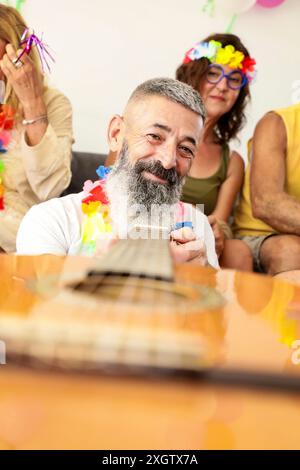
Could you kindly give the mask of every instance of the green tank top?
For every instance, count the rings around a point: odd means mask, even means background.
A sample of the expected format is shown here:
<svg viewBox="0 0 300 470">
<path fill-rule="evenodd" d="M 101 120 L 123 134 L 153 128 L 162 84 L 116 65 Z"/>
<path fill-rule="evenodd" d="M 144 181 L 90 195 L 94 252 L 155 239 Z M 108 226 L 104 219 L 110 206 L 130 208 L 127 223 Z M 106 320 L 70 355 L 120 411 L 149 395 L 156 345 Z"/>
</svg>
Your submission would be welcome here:
<svg viewBox="0 0 300 470">
<path fill-rule="evenodd" d="M 218 169 L 212 176 L 205 178 L 196 178 L 187 176 L 182 192 L 181 200 L 184 202 L 194 204 L 204 204 L 204 211 L 205 215 L 209 215 L 214 211 L 217 201 L 220 188 L 227 176 L 227 171 L 228 167 L 230 150 L 228 145 L 224 144 L 222 147 L 221 161 Z"/>
</svg>

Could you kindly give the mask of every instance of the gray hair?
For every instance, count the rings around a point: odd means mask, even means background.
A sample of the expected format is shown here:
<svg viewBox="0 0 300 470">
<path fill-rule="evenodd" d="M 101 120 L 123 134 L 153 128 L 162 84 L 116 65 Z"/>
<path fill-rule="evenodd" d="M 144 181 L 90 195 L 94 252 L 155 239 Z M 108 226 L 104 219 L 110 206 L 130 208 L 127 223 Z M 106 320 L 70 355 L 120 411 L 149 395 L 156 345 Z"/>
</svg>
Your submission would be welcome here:
<svg viewBox="0 0 300 470">
<path fill-rule="evenodd" d="M 194 88 L 187 84 L 171 78 L 156 78 L 144 82 L 135 89 L 130 98 L 129 101 L 138 100 L 144 97 L 154 95 L 161 96 L 180 104 L 186 108 L 191 110 L 201 116 L 204 122 L 206 114 L 203 102 L 199 93 Z"/>
</svg>

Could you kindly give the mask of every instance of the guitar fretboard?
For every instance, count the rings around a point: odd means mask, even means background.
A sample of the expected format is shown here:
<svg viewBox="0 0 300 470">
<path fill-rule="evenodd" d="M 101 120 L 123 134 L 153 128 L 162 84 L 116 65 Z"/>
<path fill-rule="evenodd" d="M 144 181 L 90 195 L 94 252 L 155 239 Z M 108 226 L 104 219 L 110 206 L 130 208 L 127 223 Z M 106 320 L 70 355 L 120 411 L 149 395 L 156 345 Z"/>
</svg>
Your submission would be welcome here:
<svg viewBox="0 0 300 470">
<path fill-rule="evenodd" d="M 153 279 L 171 282 L 174 280 L 173 271 L 173 267 L 169 249 L 169 240 L 161 239 L 135 239 L 121 239 L 109 251 L 109 253 L 99 260 L 99 265 L 88 275 L 114 275 Z"/>
</svg>

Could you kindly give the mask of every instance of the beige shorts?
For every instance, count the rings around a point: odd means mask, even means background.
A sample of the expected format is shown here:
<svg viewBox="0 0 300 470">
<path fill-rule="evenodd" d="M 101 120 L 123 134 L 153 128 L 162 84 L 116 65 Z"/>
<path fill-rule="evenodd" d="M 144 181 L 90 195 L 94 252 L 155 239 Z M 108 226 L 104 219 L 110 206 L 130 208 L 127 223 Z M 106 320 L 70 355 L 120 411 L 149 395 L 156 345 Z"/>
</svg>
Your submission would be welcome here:
<svg viewBox="0 0 300 470">
<path fill-rule="evenodd" d="M 254 270 L 258 272 L 265 273 L 265 271 L 260 261 L 260 250 L 262 245 L 265 240 L 273 236 L 278 235 L 275 233 L 272 234 L 259 236 L 235 236 L 235 238 L 244 241 L 250 249 L 253 256 L 254 264 Z"/>
</svg>

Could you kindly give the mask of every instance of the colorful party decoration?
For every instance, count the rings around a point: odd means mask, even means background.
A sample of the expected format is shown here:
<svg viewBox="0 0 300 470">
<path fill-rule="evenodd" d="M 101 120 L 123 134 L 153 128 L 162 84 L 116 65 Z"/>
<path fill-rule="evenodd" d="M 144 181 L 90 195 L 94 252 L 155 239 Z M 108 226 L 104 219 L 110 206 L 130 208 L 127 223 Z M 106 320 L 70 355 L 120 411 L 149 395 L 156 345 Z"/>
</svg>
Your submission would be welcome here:
<svg viewBox="0 0 300 470">
<path fill-rule="evenodd" d="M 257 0 L 257 4 L 265 8 L 274 8 L 281 5 L 286 0 Z"/>
<path fill-rule="evenodd" d="M 201 10 L 211 16 L 220 15 L 224 16 L 225 15 L 234 15 L 232 14 L 238 15 L 247 11 L 252 8 L 255 4 L 257 0 L 205 0 L 204 4 Z"/>
<path fill-rule="evenodd" d="M 32 47 L 35 47 L 38 52 L 40 59 L 43 72 L 45 73 L 45 65 L 50 73 L 51 69 L 48 63 L 49 57 L 54 63 L 55 61 L 47 48 L 49 47 L 43 42 L 43 38 L 39 39 L 35 34 L 33 29 L 31 33 L 29 28 L 26 28 L 23 33 L 21 39 L 20 43 L 20 47 L 25 46 L 22 51 L 18 57 L 17 62 L 22 58 L 25 53 L 28 55 L 30 54 Z"/>
<path fill-rule="evenodd" d="M 82 210 L 85 215 L 82 230 L 82 244 L 81 251 L 90 254 L 95 253 L 97 241 L 101 236 L 112 232 L 109 203 L 105 190 L 105 185 L 107 177 L 110 172 L 112 167 L 107 168 L 101 165 L 96 171 L 101 180 L 94 182 L 89 180 L 85 182 L 83 190 L 85 195 L 82 201 Z"/>
<path fill-rule="evenodd" d="M 238 15 L 244 13 L 249 10 L 255 5 L 256 1 L 257 0 L 215 0 L 215 7 L 216 13 L 220 13 L 222 15 Z"/>
<path fill-rule="evenodd" d="M 7 152 L 9 145 L 11 137 L 11 131 L 14 125 L 14 112 L 11 106 L 7 105 L 0 105 L 0 211 L 3 211 L 5 209 L 4 202 L 4 198 L 5 188 L 3 184 L 3 177 L 5 169 L 5 165 L 3 160 L 1 159 L 1 155 Z"/>
<path fill-rule="evenodd" d="M 248 82 L 252 81 L 256 74 L 255 68 L 256 60 L 248 56 L 246 57 L 242 52 L 235 49 L 233 45 L 222 46 L 221 42 L 212 40 L 208 42 L 200 42 L 198 43 L 186 53 L 183 62 L 186 63 L 203 58 L 207 58 L 211 63 L 223 65 L 228 65 L 230 68 L 240 70 L 246 77 Z"/>
<path fill-rule="evenodd" d="M 25 3 L 26 0 L 16 0 L 15 8 L 19 11 L 21 11 L 22 8 L 24 3 Z"/>
<path fill-rule="evenodd" d="M 243 13 L 247 11 L 252 8 L 255 4 L 257 0 L 206 0 L 203 6 L 202 11 L 212 16 L 224 16 L 230 17 L 230 22 L 225 31 L 228 33 L 232 31 L 234 25 L 238 15 Z"/>
<path fill-rule="evenodd" d="M 202 11 L 205 13 L 210 14 L 208 15 L 213 16 L 215 11 L 215 0 L 206 0 L 205 4 L 203 6 Z"/>
</svg>

